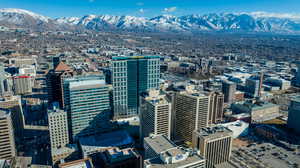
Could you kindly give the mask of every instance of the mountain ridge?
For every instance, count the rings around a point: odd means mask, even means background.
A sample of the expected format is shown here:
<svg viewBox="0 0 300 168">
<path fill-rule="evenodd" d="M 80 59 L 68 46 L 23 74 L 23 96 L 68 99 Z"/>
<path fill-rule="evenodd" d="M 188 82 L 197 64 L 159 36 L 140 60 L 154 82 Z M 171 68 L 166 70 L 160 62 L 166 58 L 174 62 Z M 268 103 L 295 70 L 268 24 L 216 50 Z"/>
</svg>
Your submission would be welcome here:
<svg viewBox="0 0 300 168">
<path fill-rule="evenodd" d="M 52 30 L 67 30 L 72 31 L 78 28 L 82 28 L 95 31 L 116 30 L 167 32 L 203 32 L 226 31 L 230 32 L 275 33 L 296 34 L 300 34 L 300 15 L 292 14 L 281 14 L 260 12 L 244 13 L 212 13 L 201 15 L 196 14 L 183 16 L 161 15 L 152 18 L 140 17 L 125 15 L 121 16 L 109 15 L 86 15 L 82 17 L 65 17 L 53 19 L 42 15 L 36 14 L 30 11 L 19 9 L 10 8 L 8 9 L 0 9 L 0 25 L 6 26 L 11 25 L 18 27 L 36 29 L 43 31 Z"/>
</svg>

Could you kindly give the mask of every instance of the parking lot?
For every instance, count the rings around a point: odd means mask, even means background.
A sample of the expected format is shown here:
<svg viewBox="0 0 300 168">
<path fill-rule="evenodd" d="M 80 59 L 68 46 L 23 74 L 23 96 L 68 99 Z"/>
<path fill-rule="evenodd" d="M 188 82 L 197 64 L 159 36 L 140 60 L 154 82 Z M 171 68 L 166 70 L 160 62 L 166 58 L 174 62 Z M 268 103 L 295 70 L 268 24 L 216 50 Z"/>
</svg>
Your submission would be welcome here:
<svg viewBox="0 0 300 168">
<path fill-rule="evenodd" d="M 234 147 L 232 153 L 232 162 L 236 163 L 240 167 L 259 167 L 264 168 L 262 167 L 279 168 L 300 168 L 300 152 L 299 150 L 293 151 L 289 151 L 285 149 L 278 146 L 276 146 L 270 143 L 263 143 L 259 144 L 254 143 L 250 144 L 250 145 L 238 148 Z"/>
</svg>

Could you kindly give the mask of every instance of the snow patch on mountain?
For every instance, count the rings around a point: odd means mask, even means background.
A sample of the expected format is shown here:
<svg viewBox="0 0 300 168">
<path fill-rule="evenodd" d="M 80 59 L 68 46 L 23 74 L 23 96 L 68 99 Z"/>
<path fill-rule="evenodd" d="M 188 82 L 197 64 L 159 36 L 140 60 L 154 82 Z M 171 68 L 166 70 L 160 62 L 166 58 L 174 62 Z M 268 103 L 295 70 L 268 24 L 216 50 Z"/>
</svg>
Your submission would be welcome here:
<svg viewBox="0 0 300 168">
<path fill-rule="evenodd" d="M 56 21 L 60 24 L 64 24 L 77 25 L 79 23 L 80 19 L 79 17 L 65 17 L 61 18 L 58 18 L 54 20 Z"/>
<path fill-rule="evenodd" d="M 289 33 L 300 34 L 300 14 L 282 14 L 262 12 L 242 13 L 213 13 L 202 15 L 188 15 L 179 17 L 166 14 L 151 18 L 140 17 L 124 15 L 125 16 L 101 15 L 86 15 L 82 17 L 66 17 L 53 19 L 24 10 L 20 9 L 0 9 L 0 23 L 5 23 L 13 24 L 20 26 L 30 27 L 31 24 L 41 28 L 40 31 L 44 28 L 57 28 L 61 27 L 65 28 L 69 26 L 82 28 L 83 27 L 87 29 L 99 31 L 106 30 L 122 30 L 139 31 L 172 32 L 189 32 L 212 31 L 229 31 L 233 32 L 237 31 L 248 32 Z"/>
<path fill-rule="evenodd" d="M 7 17 L 11 17 L 18 15 L 26 15 L 30 16 L 35 19 L 45 22 L 49 23 L 50 18 L 34 13 L 33 12 L 21 9 L 7 8 L 3 8 L 5 9 L 0 9 L 0 21 L 1 19 L 2 18 Z M 14 20 L 17 22 L 19 22 L 16 19 Z"/>
</svg>

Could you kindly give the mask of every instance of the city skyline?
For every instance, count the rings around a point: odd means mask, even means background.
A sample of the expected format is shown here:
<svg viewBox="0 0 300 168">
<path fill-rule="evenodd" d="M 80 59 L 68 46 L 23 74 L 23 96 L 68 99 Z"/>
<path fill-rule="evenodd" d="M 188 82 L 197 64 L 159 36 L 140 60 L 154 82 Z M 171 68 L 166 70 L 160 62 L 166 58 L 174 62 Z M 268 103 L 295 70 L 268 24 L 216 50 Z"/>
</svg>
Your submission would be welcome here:
<svg viewBox="0 0 300 168">
<path fill-rule="evenodd" d="M 236 168 L 255 167 L 284 168 L 289 167 L 300 168 L 300 67 L 300 0 L 166 0 L 162 2 L 145 0 L 119 0 L 111 1 L 87 0 L 0 0 L 0 168 L 32 167 L 41 168 L 68 168 L 72 167 L 89 168 L 108 168 L 119 167 L 142 168 L 186 168 L 190 167 L 205 168 Z"/>
<path fill-rule="evenodd" d="M 143 17 L 153 17 L 159 15 L 166 14 L 178 16 L 193 14 L 220 13 L 240 13 L 265 12 L 271 15 L 290 17 L 300 17 L 300 2 L 296 0 L 289 0 L 285 1 L 281 0 L 271 1 L 272 0 L 261 1 L 257 0 L 253 1 L 247 1 L 241 2 L 237 0 L 231 0 L 227 1 L 223 0 L 213 1 L 195 1 L 189 0 L 185 1 L 179 0 L 169 0 L 162 2 L 143 0 L 145 1 L 133 0 L 110 1 L 88 0 L 78 0 L 75 2 L 70 0 L 60 1 L 54 1 L 47 0 L 43 1 L 29 0 L 10 0 L 9 2 L 2 0 L 0 0 L 1 8 L 17 8 L 32 11 L 52 18 L 67 17 L 78 17 L 90 14 L 101 15 L 105 14 L 112 15 L 129 15 Z"/>
</svg>

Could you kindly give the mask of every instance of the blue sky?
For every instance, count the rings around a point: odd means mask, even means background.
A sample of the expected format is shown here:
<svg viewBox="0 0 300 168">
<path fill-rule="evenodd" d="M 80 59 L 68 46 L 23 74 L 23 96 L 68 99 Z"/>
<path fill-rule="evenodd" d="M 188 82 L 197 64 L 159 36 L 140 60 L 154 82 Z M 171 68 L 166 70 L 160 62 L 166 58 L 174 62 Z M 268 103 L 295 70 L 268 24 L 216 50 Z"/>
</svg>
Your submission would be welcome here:
<svg viewBox="0 0 300 168">
<path fill-rule="evenodd" d="M 64 16 L 68 17 L 73 16 L 82 16 L 88 14 L 100 14 L 123 15 L 129 15 L 151 17 L 163 14 L 181 15 L 192 14 L 201 14 L 215 12 L 247 12 L 262 11 L 276 13 L 300 13 L 300 0 L 0 0 L 0 8 L 19 8 L 28 10 L 47 16 L 54 18 Z"/>
</svg>

